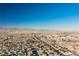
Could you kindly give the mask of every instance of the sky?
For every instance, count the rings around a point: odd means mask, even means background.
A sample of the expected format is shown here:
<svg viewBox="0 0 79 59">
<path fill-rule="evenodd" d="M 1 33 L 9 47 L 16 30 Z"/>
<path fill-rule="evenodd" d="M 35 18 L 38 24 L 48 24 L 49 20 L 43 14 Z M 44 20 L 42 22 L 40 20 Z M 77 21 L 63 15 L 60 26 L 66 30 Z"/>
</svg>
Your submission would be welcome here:
<svg viewBox="0 0 79 59">
<path fill-rule="evenodd" d="M 0 3 L 0 27 L 4 27 L 17 28 L 25 28 L 40 29 L 45 29 L 60 30 L 79 30 L 79 4 L 75 3 L 22 3 L 24 4 L 20 3 L 11 3 L 7 4 L 9 3 L 4 4 Z"/>
</svg>

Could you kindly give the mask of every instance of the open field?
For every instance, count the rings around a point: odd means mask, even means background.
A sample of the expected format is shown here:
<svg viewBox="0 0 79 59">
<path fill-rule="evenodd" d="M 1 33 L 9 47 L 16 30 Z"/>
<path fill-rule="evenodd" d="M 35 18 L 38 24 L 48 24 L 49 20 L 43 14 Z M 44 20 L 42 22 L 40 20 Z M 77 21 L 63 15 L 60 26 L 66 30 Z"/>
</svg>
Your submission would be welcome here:
<svg viewBox="0 0 79 59">
<path fill-rule="evenodd" d="M 61 32 L 57 31 L 46 31 L 38 30 L 40 31 L 34 30 L 27 30 L 11 29 L 0 29 L 0 56 L 71 56 L 76 55 L 74 56 L 79 56 L 79 32 L 63 32 L 59 31 Z"/>
</svg>

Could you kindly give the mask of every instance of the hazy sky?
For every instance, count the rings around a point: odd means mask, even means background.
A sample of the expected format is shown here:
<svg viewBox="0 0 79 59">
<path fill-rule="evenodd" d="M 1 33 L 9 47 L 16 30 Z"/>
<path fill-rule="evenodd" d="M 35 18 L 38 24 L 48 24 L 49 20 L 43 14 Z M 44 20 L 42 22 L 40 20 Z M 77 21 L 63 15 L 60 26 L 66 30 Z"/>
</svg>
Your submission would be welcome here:
<svg viewBox="0 0 79 59">
<path fill-rule="evenodd" d="M 48 29 L 63 30 L 79 30 L 79 4 L 63 4 L 59 3 L 59 4 L 54 3 L 50 4 L 40 4 L 42 3 L 38 4 L 35 4 L 31 3 L 33 4 L 29 4 L 25 3 L 27 4 L 0 4 L 0 27 L 13 27 L 18 28 L 16 27 L 23 28 L 27 28 L 42 29 Z"/>
</svg>

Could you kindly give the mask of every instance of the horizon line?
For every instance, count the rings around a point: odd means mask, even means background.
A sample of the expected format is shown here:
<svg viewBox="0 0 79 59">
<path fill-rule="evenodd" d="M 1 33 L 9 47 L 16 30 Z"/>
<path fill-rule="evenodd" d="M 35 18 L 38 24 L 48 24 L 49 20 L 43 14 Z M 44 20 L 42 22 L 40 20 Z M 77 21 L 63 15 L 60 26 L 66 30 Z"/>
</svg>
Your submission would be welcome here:
<svg viewBox="0 0 79 59">
<path fill-rule="evenodd" d="M 70 30 L 66 29 L 67 30 L 63 29 L 46 29 L 42 28 L 44 29 L 34 28 L 24 28 L 18 27 L 20 28 L 16 27 L 0 27 L 0 29 L 9 29 L 22 30 L 37 30 L 50 31 L 65 31 L 66 33 L 66 31 L 70 32 L 68 31 L 73 32 L 79 32 L 79 29 L 75 30 L 71 29 L 73 30 L 69 29 Z"/>
</svg>

